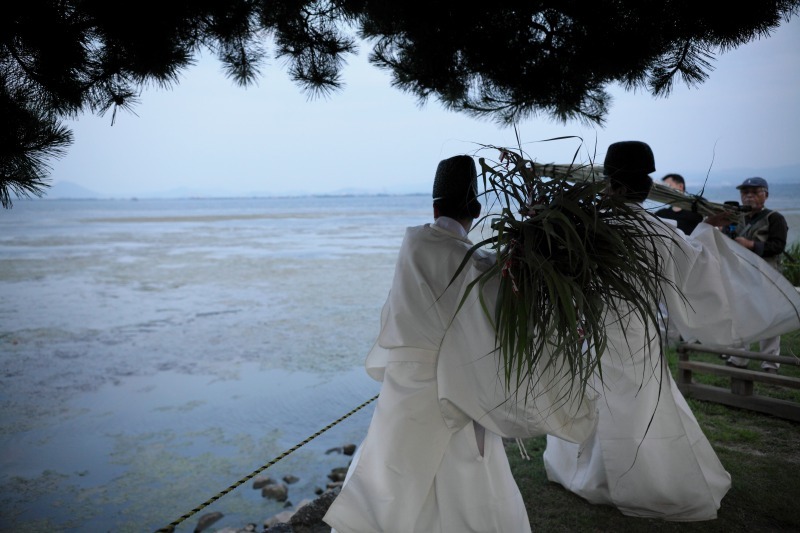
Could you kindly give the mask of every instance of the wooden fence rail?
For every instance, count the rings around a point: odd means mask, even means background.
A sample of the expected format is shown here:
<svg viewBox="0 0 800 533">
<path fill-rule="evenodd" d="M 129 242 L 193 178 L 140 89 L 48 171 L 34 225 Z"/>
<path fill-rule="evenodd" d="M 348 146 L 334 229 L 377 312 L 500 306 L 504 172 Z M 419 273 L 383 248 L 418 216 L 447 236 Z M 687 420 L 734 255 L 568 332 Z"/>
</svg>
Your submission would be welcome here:
<svg viewBox="0 0 800 533">
<path fill-rule="evenodd" d="M 742 350 L 720 349 L 704 346 L 700 344 L 680 343 L 677 348 L 678 358 L 678 374 L 677 385 L 683 396 L 760 412 L 795 421 L 800 421 L 800 403 L 771 397 L 754 393 L 754 383 L 762 383 L 782 387 L 800 389 L 800 378 L 767 373 L 760 370 L 752 370 L 690 360 L 690 353 L 726 354 L 759 361 L 770 361 L 792 366 L 800 366 L 800 359 L 793 357 L 769 355 Z M 693 379 L 693 373 L 704 373 L 730 378 L 730 389 L 697 383 Z"/>
</svg>

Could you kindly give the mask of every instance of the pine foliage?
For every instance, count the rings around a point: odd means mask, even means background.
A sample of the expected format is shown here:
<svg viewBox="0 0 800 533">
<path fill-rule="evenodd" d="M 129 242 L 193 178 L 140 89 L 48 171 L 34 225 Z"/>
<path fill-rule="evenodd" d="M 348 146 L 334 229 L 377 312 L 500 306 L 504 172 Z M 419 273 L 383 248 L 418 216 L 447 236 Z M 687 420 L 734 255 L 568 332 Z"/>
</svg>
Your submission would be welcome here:
<svg viewBox="0 0 800 533">
<path fill-rule="evenodd" d="M 797 13 L 800 0 L 765 0 L 736 6 L 714 0 L 643 2 L 636 0 L 537 0 L 469 5 L 454 1 L 365 2 L 358 0 L 203 0 L 188 2 L 158 2 L 147 0 L 130 5 L 94 0 L 30 0 L 23 2 L 4 2 L 0 8 L 0 113 L 3 141 L 25 130 L 22 141 L 4 144 L 0 152 L 0 198 L 9 198 L 9 191 L 38 193 L 45 189 L 46 159 L 60 155 L 72 140 L 60 121 L 84 113 L 111 114 L 112 124 L 119 110 L 133 110 L 143 87 L 177 85 L 181 71 L 192 66 L 199 51 L 209 51 L 219 58 L 228 77 L 242 86 L 257 82 L 264 64 L 275 59 L 285 64 L 289 77 L 311 96 L 327 95 L 343 86 L 341 71 L 348 54 L 356 53 L 358 38 L 371 47 L 370 62 L 390 72 L 393 85 L 425 102 L 433 98 L 449 109 L 509 125 L 539 114 L 562 122 L 575 121 L 602 124 L 611 102 L 605 88 L 615 82 L 630 89 L 641 88 L 661 96 L 669 95 L 676 79 L 693 86 L 708 78 L 714 56 L 769 33 Z"/>
</svg>

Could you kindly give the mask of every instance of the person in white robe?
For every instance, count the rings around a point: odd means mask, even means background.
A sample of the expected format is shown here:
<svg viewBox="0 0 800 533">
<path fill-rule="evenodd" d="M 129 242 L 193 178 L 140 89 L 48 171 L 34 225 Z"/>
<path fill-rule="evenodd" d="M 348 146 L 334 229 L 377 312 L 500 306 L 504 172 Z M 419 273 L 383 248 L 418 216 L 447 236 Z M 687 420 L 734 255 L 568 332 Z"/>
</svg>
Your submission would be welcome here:
<svg viewBox="0 0 800 533">
<path fill-rule="evenodd" d="M 609 346 L 601 358 L 602 384 L 597 379 L 599 416 L 596 429 L 587 441 L 577 444 L 549 435 L 543 458 L 548 478 L 590 502 L 615 506 L 625 515 L 679 521 L 715 520 L 721 501 L 731 486 L 731 477 L 720 462 L 675 383 L 665 361 L 656 328 L 645 326 L 637 316 L 620 313 L 609 312 L 605 324 Z M 685 341 L 721 347 L 800 329 L 800 298 L 789 282 L 754 254 L 744 251 L 715 228 L 727 214 L 721 213 L 698 225 L 689 237 L 652 216 L 653 230 L 664 237 L 657 240 L 663 264 L 664 296 L 670 323 Z M 628 141 L 610 145 L 603 170 L 610 175 L 610 192 L 627 195 L 632 203 L 642 203 L 652 183 L 648 174 L 655 170 L 652 152 L 646 143 Z"/>
<path fill-rule="evenodd" d="M 476 165 L 470 156 L 456 156 L 439 162 L 433 188 L 434 223 L 407 229 L 397 261 L 393 284 L 382 311 L 380 335 L 365 361 L 368 375 L 383 383 L 367 434 L 354 456 L 340 492 L 323 518 L 337 533 L 445 533 L 458 532 L 523 533 L 531 530 L 526 508 L 509 467 L 502 437 L 525 437 L 550 432 L 578 443 L 588 437 L 596 423 L 596 408 L 592 396 L 579 394 L 570 376 L 557 374 L 552 368 L 542 372 L 541 382 L 530 382 L 519 399 L 506 391 L 495 347 L 495 333 L 475 290 L 466 291 L 468 284 L 489 267 L 494 257 L 479 251 L 471 256 L 466 267 L 453 279 L 472 245 L 466 235 L 479 211 Z M 482 290 L 488 309 L 492 309 L 498 285 L 490 283 Z"/>
</svg>

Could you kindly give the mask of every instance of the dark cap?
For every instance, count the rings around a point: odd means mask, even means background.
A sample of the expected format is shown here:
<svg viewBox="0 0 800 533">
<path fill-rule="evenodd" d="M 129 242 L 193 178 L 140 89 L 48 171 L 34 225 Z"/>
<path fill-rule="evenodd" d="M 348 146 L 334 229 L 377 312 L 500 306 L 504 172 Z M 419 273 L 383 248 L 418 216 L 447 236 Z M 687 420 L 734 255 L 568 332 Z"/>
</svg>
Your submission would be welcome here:
<svg viewBox="0 0 800 533">
<path fill-rule="evenodd" d="M 649 145 L 640 141 L 624 141 L 611 144 L 607 151 L 603 166 L 603 171 L 606 176 L 613 176 L 618 173 L 631 174 L 649 174 L 655 171 L 655 166 L 653 153 Z"/>
<path fill-rule="evenodd" d="M 458 155 L 441 161 L 438 165 L 433 185 L 433 200 L 462 200 L 465 204 L 477 197 L 477 169 L 472 157 L 465 155 Z"/>
<path fill-rule="evenodd" d="M 759 177 L 751 177 L 745 179 L 742 184 L 736 187 L 737 189 L 741 189 L 745 187 L 761 187 L 768 191 L 768 185 L 767 181 L 763 178 Z"/>
</svg>

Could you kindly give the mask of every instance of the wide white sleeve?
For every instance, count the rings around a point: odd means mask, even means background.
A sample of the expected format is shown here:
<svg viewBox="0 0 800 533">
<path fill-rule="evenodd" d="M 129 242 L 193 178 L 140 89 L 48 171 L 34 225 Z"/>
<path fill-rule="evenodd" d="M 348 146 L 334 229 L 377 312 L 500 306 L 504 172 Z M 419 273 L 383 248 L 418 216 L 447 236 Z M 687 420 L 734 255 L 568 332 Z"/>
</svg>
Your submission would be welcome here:
<svg viewBox="0 0 800 533">
<path fill-rule="evenodd" d="M 800 295 L 797 289 L 776 270 L 759 257 L 726 236 L 709 224 L 701 223 L 687 239 L 679 236 L 669 243 L 671 254 L 666 254 L 665 271 L 668 279 L 673 280 L 678 291 L 666 288 L 665 297 L 671 325 L 675 326 L 686 341 L 698 341 L 707 345 L 724 347 L 741 342 L 746 344 L 800 329 Z"/>
<path fill-rule="evenodd" d="M 454 319 L 445 336 L 439 354 L 437 365 L 437 380 L 440 408 L 447 423 L 452 427 L 459 427 L 471 418 L 500 436 L 522 438 L 550 434 L 574 442 L 581 442 L 591 434 L 597 422 L 596 407 L 596 392 L 592 390 L 583 391 L 568 369 L 546 364 L 548 360 L 547 354 L 543 354 L 537 373 L 524 382 L 521 388 L 511 391 L 506 388 L 502 359 L 495 347 L 495 332 L 478 300 L 477 291 L 473 291 Z M 497 284 L 485 291 L 487 308 L 493 311 Z"/>
</svg>

